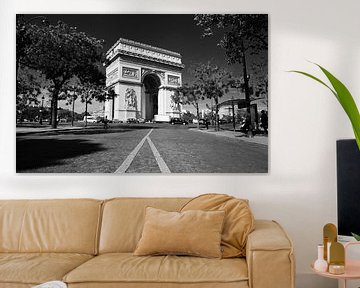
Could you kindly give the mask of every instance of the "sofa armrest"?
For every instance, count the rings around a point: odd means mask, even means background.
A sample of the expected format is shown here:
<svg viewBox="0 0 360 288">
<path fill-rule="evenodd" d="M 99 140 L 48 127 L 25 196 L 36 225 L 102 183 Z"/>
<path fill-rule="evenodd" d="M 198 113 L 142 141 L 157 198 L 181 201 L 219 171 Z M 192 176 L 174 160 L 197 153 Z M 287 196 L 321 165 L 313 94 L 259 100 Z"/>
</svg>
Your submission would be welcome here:
<svg viewBox="0 0 360 288">
<path fill-rule="evenodd" d="M 282 227 L 277 222 L 268 220 L 255 220 L 255 229 L 248 237 L 246 251 L 246 256 L 248 268 L 249 280 L 249 288 L 266 288 L 270 287 L 285 288 L 294 288 L 295 286 L 294 280 L 295 268 L 295 262 L 293 252 L 293 246 L 291 241 Z"/>
</svg>

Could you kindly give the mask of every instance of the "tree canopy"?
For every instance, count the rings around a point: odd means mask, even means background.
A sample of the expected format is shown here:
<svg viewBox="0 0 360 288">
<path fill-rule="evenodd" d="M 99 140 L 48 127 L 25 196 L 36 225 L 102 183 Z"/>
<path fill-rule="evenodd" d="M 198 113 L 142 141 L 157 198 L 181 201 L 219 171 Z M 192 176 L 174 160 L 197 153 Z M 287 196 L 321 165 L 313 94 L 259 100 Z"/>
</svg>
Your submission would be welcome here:
<svg viewBox="0 0 360 288">
<path fill-rule="evenodd" d="M 51 81 L 52 88 L 52 127 L 56 129 L 57 123 L 57 103 L 59 94 L 64 85 L 73 77 L 76 76 L 80 79 L 86 79 L 89 73 L 98 70 L 98 63 L 102 60 L 103 56 L 102 50 L 103 46 L 103 41 L 87 35 L 86 33 L 78 31 L 76 27 L 72 27 L 60 21 L 55 25 L 44 22 L 40 25 L 31 24 L 19 16 L 17 26 L 17 48 L 19 63 L 28 67 L 41 71 L 47 79 Z"/>
<path fill-rule="evenodd" d="M 223 32 L 223 35 L 218 45 L 225 49 L 226 54 L 229 64 L 242 63 L 242 55 L 245 51 L 249 51 L 251 53 L 257 53 L 262 50 L 267 50 L 268 44 L 267 33 L 268 27 L 267 14 L 197 14 L 194 19 L 196 24 L 204 28 L 203 33 L 203 37 L 211 36 L 218 31 Z"/>
<path fill-rule="evenodd" d="M 197 14 L 194 19 L 197 25 L 203 27 L 203 37 L 211 36 L 218 32 L 223 33 L 218 45 L 224 49 L 229 64 L 239 63 L 243 66 L 242 86 L 245 91 L 247 106 L 250 106 L 250 97 L 251 91 L 249 85 L 249 76 L 247 66 L 247 54 L 259 54 L 263 51 L 266 51 L 268 46 L 267 32 L 268 28 L 268 20 L 267 14 Z"/>
<path fill-rule="evenodd" d="M 204 96 L 203 96 L 199 85 L 196 83 L 190 84 L 186 83 L 181 87 L 180 87 L 176 89 L 174 98 L 180 100 L 178 100 L 180 104 L 185 104 L 192 105 L 196 110 L 196 116 L 198 120 L 199 118 L 199 101 L 204 99 Z M 176 95 L 180 95 L 178 96 L 176 98 Z"/>
<path fill-rule="evenodd" d="M 213 99 L 215 103 L 216 121 L 216 128 L 219 129 L 219 124 L 218 109 L 219 99 L 228 92 L 230 87 L 234 84 L 234 80 L 235 81 L 230 72 L 225 69 L 218 66 L 209 62 L 205 64 L 200 64 L 194 69 L 194 73 L 196 81 L 198 88 L 197 93 L 199 93 L 204 97 L 209 99 Z"/>
</svg>

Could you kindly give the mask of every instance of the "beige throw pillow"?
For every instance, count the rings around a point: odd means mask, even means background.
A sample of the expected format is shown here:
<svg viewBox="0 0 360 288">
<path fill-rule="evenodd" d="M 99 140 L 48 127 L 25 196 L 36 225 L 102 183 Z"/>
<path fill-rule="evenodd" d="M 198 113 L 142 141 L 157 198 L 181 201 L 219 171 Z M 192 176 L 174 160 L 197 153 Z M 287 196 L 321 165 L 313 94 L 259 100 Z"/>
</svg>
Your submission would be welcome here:
<svg viewBox="0 0 360 288">
<path fill-rule="evenodd" d="M 254 218 L 249 206 L 247 200 L 237 199 L 231 196 L 223 194 L 203 194 L 189 201 L 180 211 L 196 210 L 215 211 L 221 210 L 226 212 L 223 228 L 221 246 L 223 251 L 222 258 L 243 257 L 246 253 L 246 245 L 248 234 L 254 230 Z"/>
<path fill-rule="evenodd" d="M 141 237 L 133 254 L 138 256 L 151 255 L 189 255 L 210 258 L 221 258 L 221 250 L 220 245 L 221 239 L 221 235 L 225 213 L 224 211 L 205 211 L 193 210 L 182 212 L 169 212 L 150 207 L 146 208 L 145 220 Z"/>
</svg>

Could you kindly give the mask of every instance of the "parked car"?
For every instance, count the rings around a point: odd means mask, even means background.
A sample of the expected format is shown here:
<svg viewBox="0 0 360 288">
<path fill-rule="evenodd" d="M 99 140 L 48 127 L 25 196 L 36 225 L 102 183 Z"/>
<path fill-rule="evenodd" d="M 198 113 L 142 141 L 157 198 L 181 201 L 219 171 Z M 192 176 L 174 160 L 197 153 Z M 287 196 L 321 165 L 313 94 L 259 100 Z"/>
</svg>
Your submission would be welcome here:
<svg viewBox="0 0 360 288">
<path fill-rule="evenodd" d="M 199 125 L 203 125 L 207 126 L 210 125 L 210 121 L 207 119 L 199 119 Z"/>
<path fill-rule="evenodd" d="M 97 123 L 97 118 L 94 116 L 84 116 L 83 120 L 84 122 L 86 121 L 88 123 Z"/>
<path fill-rule="evenodd" d="M 228 120 L 224 119 L 220 119 L 219 122 L 219 124 L 225 124 L 230 123 Z"/>
<path fill-rule="evenodd" d="M 173 125 L 178 124 L 187 125 L 188 123 L 187 121 L 179 118 L 173 118 L 170 120 L 170 124 Z"/>
<path fill-rule="evenodd" d="M 134 118 L 128 118 L 130 119 L 127 119 L 126 123 L 130 124 L 133 123 L 135 124 L 138 123 L 140 122 L 136 119 Z"/>
</svg>

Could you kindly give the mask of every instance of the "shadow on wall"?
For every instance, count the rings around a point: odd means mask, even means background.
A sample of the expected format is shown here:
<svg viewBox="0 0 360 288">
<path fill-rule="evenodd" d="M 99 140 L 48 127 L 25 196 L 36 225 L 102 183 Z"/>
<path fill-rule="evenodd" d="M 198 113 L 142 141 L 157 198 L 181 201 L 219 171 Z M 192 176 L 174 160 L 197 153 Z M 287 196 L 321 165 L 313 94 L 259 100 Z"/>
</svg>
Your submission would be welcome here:
<svg viewBox="0 0 360 288">
<path fill-rule="evenodd" d="M 49 139 L 18 139 L 16 145 L 16 172 L 24 172 L 29 169 L 33 169 L 50 166 L 62 165 L 62 160 L 105 150 L 101 144 L 94 143 L 87 140 L 73 139 L 69 140 Z"/>
</svg>

